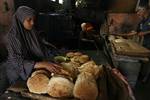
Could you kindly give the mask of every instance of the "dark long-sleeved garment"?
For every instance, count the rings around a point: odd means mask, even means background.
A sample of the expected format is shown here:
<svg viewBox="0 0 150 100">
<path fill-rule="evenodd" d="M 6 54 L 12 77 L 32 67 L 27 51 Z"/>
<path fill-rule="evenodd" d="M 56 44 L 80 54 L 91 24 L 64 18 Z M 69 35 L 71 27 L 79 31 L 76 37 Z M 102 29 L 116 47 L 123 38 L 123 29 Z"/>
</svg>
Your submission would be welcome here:
<svg viewBox="0 0 150 100">
<path fill-rule="evenodd" d="M 25 29 L 23 26 L 23 22 L 26 17 L 30 17 L 35 16 L 35 12 L 34 10 L 30 8 L 25 6 L 20 6 L 22 7 L 19 7 L 13 17 L 12 25 L 10 30 L 8 34 L 7 35 L 8 42 L 7 44 L 8 54 L 8 58 L 6 63 L 7 69 L 7 75 L 10 82 L 11 83 L 13 83 L 19 79 L 21 79 L 26 80 L 29 76 L 35 64 L 35 62 L 40 61 L 46 57 L 48 57 L 47 49 L 44 45 L 43 46 L 38 33 L 34 28 L 31 30 L 30 31 Z"/>
<path fill-rule="evenodd" d="M 144 19 L 139 23 L 138 30 L 137 31 L 141 32 L 145 32 L 150 31 L 150 14 L 148 17 Z M 147 48 L 148 49 L 150 49 L 150 34 L 148 34 L 144 35 L 144 37 L 143 46 Z"/>
</svg>

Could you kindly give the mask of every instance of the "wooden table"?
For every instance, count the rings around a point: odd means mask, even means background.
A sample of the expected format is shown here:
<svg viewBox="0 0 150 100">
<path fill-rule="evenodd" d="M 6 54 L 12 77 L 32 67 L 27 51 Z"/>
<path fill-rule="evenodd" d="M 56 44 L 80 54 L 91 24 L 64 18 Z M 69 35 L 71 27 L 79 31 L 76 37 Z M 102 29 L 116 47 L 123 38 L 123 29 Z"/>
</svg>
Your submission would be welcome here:
<svg viewBox="0 0 150 100">
<path fill-rule="evenodd" d="M 17 83 L 11 86 L 6 90 L 4 94 L 0 96 L 0 100 L 10 100 L 8 99 L 15 100 L 78 100 L 74 98 L 55 98 L 51 97 L 48 95 L 42 95 L 31 93 L 29 92 L 27 88 L 25 83 L 27 82 L 17 82 Z"/>
</svg>

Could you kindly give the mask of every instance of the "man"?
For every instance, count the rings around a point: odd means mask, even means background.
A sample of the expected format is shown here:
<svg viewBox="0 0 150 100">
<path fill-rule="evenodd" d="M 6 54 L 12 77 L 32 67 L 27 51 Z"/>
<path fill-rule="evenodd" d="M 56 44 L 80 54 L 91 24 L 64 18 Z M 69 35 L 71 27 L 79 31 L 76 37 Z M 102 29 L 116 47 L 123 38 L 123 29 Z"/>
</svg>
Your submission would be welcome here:
<svg viewBox="0 0 150 100">
<path fill-rule="evenodd" d="M 143 46 L 148 49 L 150 50 L 150 12 L 148 11 L 150 11 L 148 6 L 140 6 L 136 9 L 138 10 L 136 11 L 138 16 L 141 18 L 141 22 L 139 24 L 138 30 L 137 31 L 139 36 L 144 38 L 143 41 Z M 148 62 L 143 64 L 142 72 L 143 71 L 145 70 L 144 77 L 143 81 L 146 82 L 144 81 L 148 81 L 147 80 L 150 75 L 150 61 Z"/>
<path fill-rule="evenodd" d="M 150 12 L 148 11 L 150 11 L 148 6 L 139 6 L 137 10 L 137 14 L 142 20 L 139 24 L 138 30 L 138 34 L 139 36 L 143 36 L 144 38 L 143 42 L 143 46 L 149 49 L 150 49 Z"/>
<path fill-rule="evenodd" d="M 82 32 L 81 30 L 80 36 L 80 40 L 83 42 L 87 42 L 89 45 L 90 41 L 92 44 L 93 42 L 96 48 L 97 49 L 101 50 L 102 48 L 103 40 L 101 36 L 100 35 L 100 34 L 91 23 L 82 23 L 81 26 Z"/>
<path fill-rule="evenodd" d="M 95 38 L 98 37 L 99 37 L 99 33 L 95 30 L 92 24 L 88 23 L 82 23 L 81 26 L 82 31 L 80 35 L 81 35 L 81 39 L 84 41 L 88 40 L 86 41 L 90 40 L 88 41 L 93 40 L 94 36 Z"/>
</svg>

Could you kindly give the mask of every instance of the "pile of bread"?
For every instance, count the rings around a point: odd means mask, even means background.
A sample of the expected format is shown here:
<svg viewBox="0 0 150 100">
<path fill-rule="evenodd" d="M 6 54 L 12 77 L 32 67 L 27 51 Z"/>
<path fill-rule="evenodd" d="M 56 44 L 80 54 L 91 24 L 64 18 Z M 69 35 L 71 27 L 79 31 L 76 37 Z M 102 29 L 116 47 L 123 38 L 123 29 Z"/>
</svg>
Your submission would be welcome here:
<svg viewBox="0 0 150 100">
<path fill-rule="evenodd" d="M 103 73 L 102 70 L 102 65 L 96 65 L 96 63 L 87 55 L 85 55 L 79 52 L 70 52 L 65 55 L 65 57 L 70 60 L 64 61 L 66 60 L 59 62 L 63 69 L 69 73 L 70 74 L 66 75 L 50 73 L 48 71 L 44 70 L 37 70 L 34 72 L 32 74 L 28 79 L 27 81 L 27 85 L 30 92 L 38 94 L 47 94 L 51 96 L 52 97 L 60 97 L 58 98 L 67 97 L 73 97 L 77 98 L 81 100 L 96 100 L 99 91 L 96 83 L 97 78 Z"/>
</svg>

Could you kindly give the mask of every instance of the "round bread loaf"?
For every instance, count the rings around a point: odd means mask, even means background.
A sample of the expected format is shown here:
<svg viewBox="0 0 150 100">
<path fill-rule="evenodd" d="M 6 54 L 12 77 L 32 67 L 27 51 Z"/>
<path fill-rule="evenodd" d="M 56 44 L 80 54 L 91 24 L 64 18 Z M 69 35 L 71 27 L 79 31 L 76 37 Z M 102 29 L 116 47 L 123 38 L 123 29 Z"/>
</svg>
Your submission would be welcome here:
<svg viewBox="0 0 150 100">
<path fill-rule="evenodd" d="M 70 59 L 72 63 L 73 62 L 80 64 L 80 60 L 79 62 L 80 56 L 75 56 Z"/>
<path fill-rule="evenodd" d="M 43 74 L 36 74 L 32 76 L 33 77 L 28 78 L 27 82 L 27 86 L 30 92 L 39 94 L 43 94 L 47 93 L 47 88 L 49 81 L 49 77 L 47 75 Z"/>
<path fill-rule="evenodd" d="M 71 77 L 74 79 L 76 78 L 79 73 L 78 69 L 79 65 L 75 63 L 71 62 L 66 63 L 65 62 L 61 63 L 61 64 L 64 70 L 68 71 L 69 72 Z"/>
<path fill-rule="evenodd" d="M 80 74 L 79 73 L 77 80 L 76 80 L 73 92 L 74 97 L 79 99 L 82 100 L 96 100 L 96 99 L 98 95 L 98 90 L 95 79 L 91 73 L 83 72 Z"/>
<path fill-rule="evenodd" d="M 58 77 L 55 76 L 51 78 L 48 85 L 48 92 L 47 92 L 50 96 L 55 97 L 72 97 L 73 95 L 73 90 L 74 86 L 73 82 L 72 82 L 66 78 L 62 77 L 58 76 L 60 77 L 56 76 Z"/>
<path fill-rule="evenodd" d="M 74 57 L 74 52 L 70 52 L 66 53 L 66 56 L 70 58 Z"/>
<path fill-rule="evenodd" d="M 81 56 L 83 54 L 80 52 L 74 52 L 74 56 Z"/>
<path fill-rule="evenodd" d="M 79 61 L 81 64 L 85 63 L 90 60 L 89 56 L 87 55 L 82 55 L 79 57 Z"/>
<path fill-rule="evenodd" d="M 45 70 L 38 70 L 34 71 L 31 75 L 31 77 L 32 77 L 38 74 L 44 74 L 48 76 L 49 77 L 51 77 L 51 73 Z"/>
<path fill-rule="evenodd" d="M 96 65 L 94 61 L 88 61 L 88 62 L 82 65 L 81 64 L 81 68 L 80 66 L 79 69 L 80 73 L 85 72 L 91 73 L 95 78 L 96 80 L 98 78 L 100 70 L 99 66 Z"/>
</svg>

